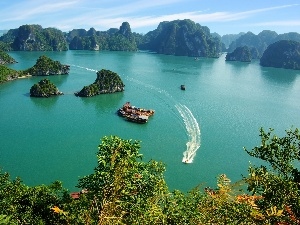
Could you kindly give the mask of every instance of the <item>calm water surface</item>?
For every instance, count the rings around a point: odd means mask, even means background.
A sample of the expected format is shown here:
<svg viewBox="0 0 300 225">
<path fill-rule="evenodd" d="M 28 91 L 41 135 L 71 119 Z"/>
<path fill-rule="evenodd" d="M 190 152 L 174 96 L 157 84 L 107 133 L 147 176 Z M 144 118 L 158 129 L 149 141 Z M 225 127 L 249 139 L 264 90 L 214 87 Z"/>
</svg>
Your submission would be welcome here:
<svg viewBox="0 0 300 225">
<path fill-rule="evenodd" d="M 258 161 L 250 157 L 243 151 L 243 147 L 252 148 L 259 144 L 259 127 L 274 128 L 278 135 L 283 135 L 285 130 L 292 126 L 300 128 L 300 71 L 260 67 L 258 60 L 251 63 L 225 62 L 225 54 L 218 59 L 201 59 L 195 62 L 193 58 L 161 55 L 142 52 L 129 53 L 120 52 L 67 51 L 69 52 L 13 52 L 9 54 L 20 62 L 10 66 L 15 69 L 25 69 L 33 66 L 40 55 L 45 54 L 55 60 L 71 65 L 70 75 L 53 76 L 49 78 L 65 95 L 46 99 L 29 97 L 29 88 L 44 77 L 35 77 L 13 81 L 0 85 L 0 155 L 0 166 L 14 177 L 20 176 L 26 185 L 48 184 L 56 180 L 61 180 L 66 188 L 75 191 L 78 178 L 91 173 L 96 165 L 96 152 L 103 136 L 116 135 L 124 139 L 141 140 L 141 151 L 145 161 L 152 159 L 166 163 L 165 178 L 170 189 L 190 190 L 199 184 L 214 186 L 218 175 L 224 173 L 233 181 L 241 180 L 241 174 L 246 175 L 250 160 L 253 164 Z M 74 92 L 79 91 L 83 86 L 91 84 L 96 78 L 96 71 L 104 68 L 111 70 L 119 74 L 126 85 L 125 92 L 86 98 L 75 97 Z M 127 122 L 116 115 L 116 110 L 128 100 L 135 106 L 154 109 L 156 113 L 147 124 L 141 125 Z M 187 142 L 200 146 L 191 164 L 182 164 L 183 153 L 187 148 Z M 180 91 L 180 84 L 185 84 L 187 91 Z"/>
</svg>

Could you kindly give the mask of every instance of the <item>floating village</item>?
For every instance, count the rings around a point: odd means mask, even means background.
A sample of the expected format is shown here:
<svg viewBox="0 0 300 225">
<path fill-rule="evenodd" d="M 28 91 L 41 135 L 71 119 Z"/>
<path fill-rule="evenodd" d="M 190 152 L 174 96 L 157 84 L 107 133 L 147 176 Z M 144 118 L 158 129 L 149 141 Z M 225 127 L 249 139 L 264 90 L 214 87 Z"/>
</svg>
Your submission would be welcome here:
<svg viewBox="0 0 300 225">
<path fill-rule="evenodd" d="M 136 107 L 131 105 L 130 102 L 126 102 L 121 108 L 119 108 L 117 112 L 119 116 L 123 117 L 127 120 L 131 122 L 139 123 L 143 124 L 148 122 L 149 117 L 153 115 L 155 111 L 151 109 L 144 109 Z"/>
</svg>

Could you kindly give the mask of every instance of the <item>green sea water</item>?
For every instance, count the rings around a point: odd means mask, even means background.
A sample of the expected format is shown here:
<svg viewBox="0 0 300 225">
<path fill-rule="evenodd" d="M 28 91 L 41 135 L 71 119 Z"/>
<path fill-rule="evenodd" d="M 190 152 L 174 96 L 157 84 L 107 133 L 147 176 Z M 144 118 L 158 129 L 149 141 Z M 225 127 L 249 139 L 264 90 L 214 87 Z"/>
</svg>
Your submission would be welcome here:
<svg viewBox="0 0 300 225">
<path fill-rule="evenodd" d="M 217 59 L 201 58 L 195 62 L 194 58 L 154 54 L 146 52 L 114 52 L 68 51 L 66 52 L 9 52 L 19 63 L 9 66 L 15 69 L 25 69 L 34 65 L 38 57 L 43 54 L 70 66 L 70 74 L 48 77 L 65 95 L 51 98 L 30 98 L 29 93 L 31 86 L 45 77 L 35 77 L 15 80 L 0 85 L 0 167 L 11 174 L 13 178 L 19 176 L 28 185 L 49 184 L 56 180 L 61 180 L 66 188 L 74 191 L 79 177 L 92 173 L 97 163 L 96 154 L 102 137 L 116 135 L 124 139 L 140 140 L 144 161 L 154 160 L 164 162 L 166 166 L 165 178 L 170 189 L 190 190 L 200 184 L 207 186 L 215 186 L 217 176 L 224 173 L 234 182 L 242 178 L 241 174 L 246 175 L 249 163 L 261 163 L 257 160 L 250 157 L 244 152 L 243 147 L 252 148 L 260 144 L 259 129 L 272 127 L 278 135 L 283 135 L 285 130 L 294 127 L 300 127 L 300 71 L 260 67 L 258 60 L 251 63 L 225 62 L 225 54 Z M 78 91 L 84 86 L 93 83 L 96 78 L 96 70 L 109 69 L 119 74 L 126 86 L 124 92 L 85 98 L 75 97 L 74 92 Z M 155 115 L 149 119 L 148 124 L 138 124 L 127 122 L 116 115 L 116 110 L 128 101 L 135 106 L 155 110 Z M 192 163 L 186 164 L 182 163 L 184 153 L 188 149 Z M 180 90 L 181 83 L 187 87 L 185 91 Z"/>
</svg>

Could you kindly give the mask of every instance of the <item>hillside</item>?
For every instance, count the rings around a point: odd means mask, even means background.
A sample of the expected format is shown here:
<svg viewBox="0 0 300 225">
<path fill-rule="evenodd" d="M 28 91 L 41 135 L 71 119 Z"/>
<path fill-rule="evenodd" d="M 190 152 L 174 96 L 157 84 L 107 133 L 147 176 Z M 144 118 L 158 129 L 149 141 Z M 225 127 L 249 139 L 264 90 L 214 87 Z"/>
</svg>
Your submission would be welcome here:
<svg viewBox="0 0 300 225">
<path fill-rule="evenodd" d="M 10 55 L 5 52 L 0 50 L 0 65 L 7 64 L 16 63 L 16 60 L 11 57 Z"/>
<path fill-rule="evenodd" d="M 70 66 L 61 64 L 59 61 L 55 61 L 44 55 L 42 55 L 37 59 L 36 64 L 32 67 L 26 70 L 24 70 L 24 74 L 29 74 L 33 76 L 40 76 L 57 75 L 61 75 L 68 74 L 70 69 Z"/>
<path fill-rule="evenodd" d="M 11 50 L 18 51 L 64 51 L 68 50 L 67 43 L 62 32 L 55 28 L 43 28 L 39 25 L 23 25 L 16 29 L 10 29 L 7 33 L 0 37 L 0 41 L 5 43 L 10 46 Z"/>
<path fill-rule="evenodd" d="M 293 41 L 281 40 L 270 45 L 266 50 L 260 60 L 260 64 L 261 66 L 270 67 L 282 68 L 289 69 L 300 70 L 300 42 Z"/>
<path fill-rule="evenodd" d="M 297 32 L 292 32 L 278 35 L 275 31 L 265 30 L 256 35 L 251 32 L 248 32 L 244 34 L 231 43 L 228 49 L 228 52 L 233 52 L 237 47 L 241 47 L 246 46 L 251 49 L 252 49 L 251 52 L 256 51 L 254 52 L 258 52 L 258 56 L 252 55 L 253 59 L 257 58 L 261 58 L 264 52 L 270 44 L 274 43 L 280 40 L 287 40 L 300 41 L 300 34 L 296 33 Z"/>
<path fill-rule="evenodd" d="M 124 91 L 124 86 L 123 82 L 118 74 L 109 70 L 101 69 L 103 70 L 98 71 L 97 73 L 97 77 L 94 83 L 87 86 L 84 86 L 81 91 L 75 93 L 76 96 L 83 97 L 91 97 L 96 95 L 109 93 L 120 92 Z"/>
<path fill-rule="evenodd" d="M 251 62 L 251 53 L 248 47 L 246 46 L 242 47 L 238 47 L 231 53 L 227 53 L 226 57 L 226 61 L 236 61 L 247 62 Z"/>
<path fill-rule="evenodd" d="M 128 22 L 123 22 L 119 29 L 110 29 L 104 32 L 97 31 L 93 28 L 91 28 L 87 31 L 83 29 L 74 29 L 67 34 L 67 39 L 69 43 L 69 50 L 100 50 L 123 51 L 137 51 L 137 45 L 135 39 L 135 35 L 131 31 L 130 26 Z"/>
<path fill-rule="evenodd" d="M 220 39 L 211 35 L 209 28 L 196 23 L 190 20 L 186 19 L 187 20 L 177 20 L 169 22 L 161 22 L 157 28 L 153 31 L 148 32 L 142 39 L 142 43 L 138 47 L 142 50 L 148 50 L 156 52 L 162 54 L 181 56 L 204 57 L 218 57 L 222 50 L 222 45 Z"/>
</svg>

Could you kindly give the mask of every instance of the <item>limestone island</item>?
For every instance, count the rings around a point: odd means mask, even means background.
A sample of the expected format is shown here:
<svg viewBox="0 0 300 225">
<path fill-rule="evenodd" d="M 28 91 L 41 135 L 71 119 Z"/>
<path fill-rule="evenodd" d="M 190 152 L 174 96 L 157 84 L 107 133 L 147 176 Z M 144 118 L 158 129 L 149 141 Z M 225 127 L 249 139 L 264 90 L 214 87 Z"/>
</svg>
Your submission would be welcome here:
<svg viewBox="0 0 300 225">
<path fill-rule="evenodd" d="M 22 73 L 20 71 L 14 70 L 3 65 L 0 65 L 0 84 L 5 82 L 17 79 L 21 76 L 22 76 Z"/>
<path fill-rule="evenodd" d="M 8 64 L 17 63 L 17 61 L 8 54 L 5 52 L 0 50 L 0 65 Z"/>
<path fill-rule="evenodd" d="M 101 69 L 103 70 L 98 71 L 97 73 L 97 77 L 94 83 L 88 86 L 84 86 L 82 90 L 78 92 L 75 93 L 76 96 L 83 97 L 91 97 L 96 95 L 109 93 L 120 92 L 124 91 L 125 86 L 123 82 L 118 74 L 109 70 Z"/>
<path fill-rule="evenodd" d="M 62 75 L 69 74 L 70 66 L 61 64 L 59 61 L 55 61 L 44 55 L 42 55 L 37 59 L 36 64 L 32 67 L 24 71 L 24 74 L 29 74 L 33 76 L 41 76 L 58 75 Z"/>
<path fill-rule="evenodd" d="M 38 83 L 33 85 L 30 90 L 30 96 L 33 97 L 49 97 L 58 95 L 62 95 L 63 93 L 59 91 L 57 87 L 47 79 L 44 79 L 38 82 Z"/>
<path fill-rule="evenodd" d="M 263 55 L 260 60 L 260 65 L 265 67 L 269 67 L 282 68 L 289 69 L 300 70 L 300 42 L 288 40 L 282 40 L 269 45 L 268 47 L 263 54 Z"/>
<path fill-rule="evenodd" d="M 244 47 L 238 47 L 231 53 L 227 53 L 225 61 L 234 61 L 247 62 L 251 62 L 251 53 L 248 47 L 246 46 L 242 46 Z"/>
</svg>

